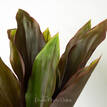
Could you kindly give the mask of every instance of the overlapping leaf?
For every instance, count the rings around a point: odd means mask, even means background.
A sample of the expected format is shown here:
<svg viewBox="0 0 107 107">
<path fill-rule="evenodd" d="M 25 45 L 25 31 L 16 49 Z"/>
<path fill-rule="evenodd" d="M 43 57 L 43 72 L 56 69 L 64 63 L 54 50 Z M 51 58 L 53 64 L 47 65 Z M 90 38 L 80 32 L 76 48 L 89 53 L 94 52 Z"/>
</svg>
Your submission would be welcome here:
<svg viewBox="0 0 107 107">
<path fill-rule="evenodd" d="M 91 21 L 88 21 L 76 34 L 69 42 L 66 47 L 66 49 L 60 60 L 58 68 L 59 68 L 60 72 L 60 79 L 61 79 L 60 83 L 63 79 L 64 75 L 66 71 L 67 62 L 68 60 L 68 56 L 70 52 L 71 49 L 76 45 L 77 41 L 83 37 L 85 33 L 89 31 L 91 28 Z M 61 83 L 60 84 L 61 86 Z"/>
<path fill-rule="evenodd" d="M 67 64 L 69 63 L 67 63 L 69 59 L 69 56 L 68 58 L 71 49 L 76 45 L 77 41 L 83 37 L 85 33 L 89 31 L 91 28 L 91 21 L 88 21 L 76 34 L 69 42 L 66 47 L 66 49 L 63 55 L 61 56 L 58 67 L 57 72 L 59 72 L 59 78 L 56 85 L 56 89 L 54 95 L 53 96 L 53 100 L 55 98 L 60 91 L 63 85 L 62 84 L 63 79 L 66 72 L 66 69 L 68 65 Z"/>
<path fill-rule="evenodd" d="M 19 55 L 14 43 L 14 39 L 16 31 L 16 29 L 11 29 L 9 30 L 8 31 L 8 36 L 10 40 L 10 62 L 14 71 L 18 77 L 21 82 L 23 78 L 23 72 L 21 63 Z"/>
<path fill-rule="evenodd" d="M 107 27 L 107 20 L 103 21 L 103 22 L 99 24 L 95 27 L 91 29 L 90 28 L 90 22 L 85 25 L 84 27 L 79 30 L 79 31 L 74 37 L 68 44 L 65 52 L 61 59 L 60 63 L 59 64 L 59 68 L 60 72 L 64 73 L 63 74 L 62 76 L 63 80 L 61 80 L 62 86 L 64 86 L 64 85 L 73 74 L 79 69 L 85 66 L 85 65 L 92 54 L 98 45 L 105 39 Z M 83 30 L 86 29 L 86 31 Z M 62 60 L 65 59 L 67 60 Z"/>
<path fill-rule="evenodd" d="M 26 92 L 27 84 L 28 80 L 32 70 L 32 66 L 35 58 L 36 56 L 44 46 L 45 45 L 45 41 L 43 37 L 43 35 L 40 30 L 39 24 L 27 13 L 24 11 L 20 9 L 19 10 L 16 16 L 17 24 L 18 26 L 15 37 L 15 44 L 18 51 L 20 55 L 21 62 L 23 66 L 23 68 L 25 75 L 24 83 L 25 85 L 25 90 Z"/>
<path fill-rule="evenodd" d="M 27 107 L 50 107 L 48 106 L 55 107 L 73 107 L 77 99 L 89 78 L 92 72 L 96 66 L 100 58 L 96 60 L 91 64 L 87 67 L 84 67 L 86 64 L 88 60 L 96 48 L 105 38 L 107 29 L 107 19 L 95 27 L 91 29 L 91 21 L 88 21 L 76 34 L 69 42 L 66 47 L 66 49 L 59 62 L 59 41 L 58 34 L 56 34 L 52 39 L 50 33 L 50 32 L 48 28 L 42 33 L 40 30 L 39 24 L 26 12 L 20 9 L 19 10 L 16 16 L 17 24 L 17 29 L 14 29 L 8 30 L 8 36 L 10 40 L 10 61 L 13 69 L 20 81 L 18 81 L 9 68 L 5 65 L 1 59 L 0 60 L 0 106 L 5 107 L 24 107 L 26 106 L 27 103 Z M 25 103 L 25 93 L 26 95 L 26 104 Z M 47 43 L 46 45 L 45 47 L 45 43 Z M 57 84 L 56 82 L 57 79 Z M 29 85 L 28 83 L 29 80 Z"/>
<path fill-rule="evenodd" d="M 56 68 L 58 64 L 59 60 L 59 41 L 58 34 L 56 34 L 46 45 L 40 53 L 39 53 L 34 62 L 33 69 L 33 71 L 30 79 L 29 84 L 28 90 L 26 96 L 27 107 L 49 107 L 50 101 L 51 103 L 51 98 L 53 94 L 55 88 L 56 80 Z"/>
<path fill-rule="evenodd" d="M 50 107 L 73 107 L 76 101 L 84 87 L 90 76 L 91 76 L 92 72 L 98 63 L 100 58 L 94 61 L 87 67 L 83 68 L 74 74 L 73 76 L 67 83 L 63 89 L 58 95 L 51 105 Z"/>
<path fill-rule="evenodd" d="M 8 67 L 5 65 L 1 59 L 0 57 L 0 107 L 17 107 L 21 106 L 21 98 L 20 87 L 19 82 Z"/>
</svg>

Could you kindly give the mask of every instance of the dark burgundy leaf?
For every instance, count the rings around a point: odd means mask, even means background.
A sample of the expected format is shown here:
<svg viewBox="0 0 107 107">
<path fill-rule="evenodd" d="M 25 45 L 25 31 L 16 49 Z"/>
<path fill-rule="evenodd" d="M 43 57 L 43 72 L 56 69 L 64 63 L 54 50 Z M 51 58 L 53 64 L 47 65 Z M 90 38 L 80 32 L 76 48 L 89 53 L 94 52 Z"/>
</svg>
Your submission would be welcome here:
<svg viewBox="0 0 107 107">
<path fill-rule="evenodd" d="M 70 49 L 71 51 L 73 47 L 74 48 L 78 40 L 82 38 L 83 36 L 84 38 L 85 33 L 89 31 L 91 28 L 91 21 L 88 21 L 76 34 L 69 42 L 66 47 L 66 49 L 63 55 L 61 56 L 58 67 L 57 72 L 58 73 L 57 80 L 55 94 L 54 92 L 53 99 L 54 99 L 61 90 L 62 86 L 63 86 L 62 83 L 64 76 L 67 77 L 65 76 L 68 72 L 66 74 L 66 68 L 69 66 L 67 65 L 68 63 L 69 58 L 68 60 L 69 56 L 68 58 L 70 51 Z M 71 70 L 70 72 L 72 72 Z"/>
<path fill-rule="evenodd" d="M 16 31 L 16 29 L 12 29 L 8 30 L 8 36 L 10 40 L 10 62 L 12 67 L 14 71 L 18 77 L 21 82 L 23 79 L 23 72 L 21 63 L 19 55 L 14 43 L 14 39 Z"/>
<path fill-rule="evenodd" d="M 26 91 L 28 80 L 32 70 L 32 66 L 35 58 L 36 56 L 44 46 L 45 45 L 45 41 L 43 37 L 43 35 L 40 30 L 39 24 L 26 12 L 20 9 L 19 10 L 16 16 L 17 23 L 17 27 L 18 27 L 16 32 L 15 39 L 15 44 L 20 56 L 21 62 L 23 66 L 23 70 L 25 74 L 24 85 L 25 83 L 25 91 Z"/>
<path fill-rule="evenodd" d="M 62 86 L 64 86 L 64 85 L 73 74 L 76 74 L 74 73 L 78 71 L 76 70 L 83 68 L 86 64 L 88 60 L 94 51 L 101 42 L 105 39 L 107 27 L 107 20 L 104 21 L 96 26 L 96 27 L 93 28 L 86 33 L 84 34 L 83 35 L 81 38 L 76 41 L 74 47 L 69 50 L 69 52 L 68 56 L 65 56 L 67 59 L 65 67 L 65 71 L 63 72 L 65 72 L 63 77 Z M 61 69 L 61 65 L 60 63 L 60 67 Z M 66 55 L 66 51 L 68 53 L 66 50 L 65 53 Z M 72 41 L 71 44 L 72 46 Z"/>
<path fill-rule="evenodd" d="M 85 34 L 87 32 L 91 29 L 91 21 L 88 21 L 76 34 L 69 42 L 66 47 L 66 49 L 64 53 L 61 57 L 58 68 L 59 68 L 60 72 L 60 84 L 61 86 L 61 82 L 63 79 L 64 75 L 66 71 L 67 64 L 68 58 L 68 54 L 69 56 L 70 50 L 74 47 L 75 47 L 76 44 L 78 40 L 82 38 Z"/>
<path fill-rule="evenodd" d="M 89 66 L 82 69 L 75 73 L 73 76 L 67 83 L 63 89 L 58 95 L 51 105 L 50 107 L 73 107 L 76 101 L 84 87 L 92 73 L 92 72 L 98 63 L 100 58 L 92 62 Z"/>
<path fill-rule="evenodd" d="M 15 76 L 11 71 L 3 62 L 1 58 L 0 59 L 0 107 L 19 107 L 19 106 L 21 107 L 21 98 L 20 87 L 19 82 L 16 78 Z"/>
</svg>

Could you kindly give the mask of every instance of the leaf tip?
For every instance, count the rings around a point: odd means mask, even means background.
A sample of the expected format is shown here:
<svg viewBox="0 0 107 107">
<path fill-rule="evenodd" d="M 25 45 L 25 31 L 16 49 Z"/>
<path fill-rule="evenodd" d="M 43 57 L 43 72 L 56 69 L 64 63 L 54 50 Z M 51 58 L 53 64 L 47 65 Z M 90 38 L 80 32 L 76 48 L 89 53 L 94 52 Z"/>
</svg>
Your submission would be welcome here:
<svg viewBox="0 0 107 107">
<path fill-rule="evenodd" d="M 16 28 L 12 29 L 7 30 L 8 37 L 12 42 L 13 40 L 16 32 Z"/>
<path fill-rule="evenodd" d="M 88 20 L 87 24 L 91 29 L 91 19 L 89 19 L 89 22 Z"/>
<path fill-rule="evenodd" d="M 101 57 L 100 55 L 100 57 L 91 62 L 91 64 L 89 66 L 90 69 L 95 68 L 99 61 L 100 61 Z"/>
</svg>

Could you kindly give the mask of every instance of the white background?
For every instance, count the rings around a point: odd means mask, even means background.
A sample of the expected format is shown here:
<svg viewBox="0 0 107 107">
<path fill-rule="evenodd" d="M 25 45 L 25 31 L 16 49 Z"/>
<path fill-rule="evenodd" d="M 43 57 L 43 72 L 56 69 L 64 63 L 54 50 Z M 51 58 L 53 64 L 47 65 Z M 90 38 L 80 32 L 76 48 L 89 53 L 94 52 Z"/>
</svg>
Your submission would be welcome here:
<svg viewBox="0 0 107 107">
<path fill-rule="evenodd" d="M 61 54 L 64 52 L 66 44 L 70 39 L 76 32 L 80 27 L 84 25 L 87 21 L 91 19 L 92 21 L 92 26 L 94 26 L 100 22 L 107 18 L 107 0 L 6 0 L 0 0 L 0 55 L 7 65 L 10 66 L 9 61 L 9 42 L 7 36 L 7 29 L 14 28 L 17 26 L 15 18 L 16 12 L 17 12 L 19 8 L 23 9 L 30 13 L 30 15 L 34 17 L 38 22 L 40 25 L 42 31 L 43 31 L 48 27 L 49 27 L 52 35 L 53 35 L 58 32 L 59 32 L 60 38 L 60 44 Z M 83 91 L 75 105 L 75 107 L 107 107 L 107 38 L 96 50 L 92 56 L 89 62 L 93 60 L 99 56 L 102 55 L 100 62 L 89 80 Z"/>
</svg>

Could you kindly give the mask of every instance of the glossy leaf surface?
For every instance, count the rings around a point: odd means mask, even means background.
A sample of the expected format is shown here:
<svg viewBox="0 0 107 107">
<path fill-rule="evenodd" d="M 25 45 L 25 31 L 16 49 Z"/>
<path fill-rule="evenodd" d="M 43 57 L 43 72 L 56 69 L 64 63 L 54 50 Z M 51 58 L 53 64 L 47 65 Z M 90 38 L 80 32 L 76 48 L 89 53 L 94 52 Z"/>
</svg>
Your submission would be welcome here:
<svg viewBox="0 0 107 107">
<path fill-rule="evenodd" d="M 66 47 L 66 49 L 64 53 L 61 57 L 58 68 L 60 71 L 60 78 L 61 82 L 60 80 L 60 86 L 64 77 L 64 75 L 66 71 L 67 64 L 68 60 L 68 56 L 70 52 L 70 50 L 74 47 L 78 40 L 82 38 L 86 32 L 88 32 L 91 28 L 91 21 L 88 21 L 76 34 L 69 42 Z"/>
<path fill-rule="evenodd" d="M 56 80 L 56 68 L 58 64 L 59 58 L 59 38 L 57 33 L 46 45 L 40 53 L 39 53 L 34 62 L 32 75 L 31 76 L 29 83 L 29 85 L 26 97 L 27 107 L 49 107 L 49 103 L 50 104 L 52 99 L 51 98 L 53 94 L 55 88 Z"/>
<path fill-rule="evenodd" d="M 53 98 L 54 100 L 57 95 L 61 90 L 61 89 L 65 83 L 65 81 L 63 84 L 63 78 L 65 77 L 69 77 L 67 76 L 66 76 L 68 72 L 67 71 L 66 70 L 68 66 L 68 63 L 70 51 L 76 44 L 78 40 L 82 38 L 86 32 L 88 32 L 91 28 L 91 21 L 88 21 L 76 34 L 69 42 L 66 47 L 66 49 L 64 53 L 61 57 L 59 63 L 57 71 L 59 72 L 59 78 L 57 80 L 56 88 L 55 92 L 53 96 Z M 70 74 L 72 71 L 69 72 Z"/>
<path fill-rule="evenodd" d="M 83 36 L 78 36 L 77 34 L 74 38 L 79 37 L 79 39 L 76 39 L 78 40 L 72 43 L 72 39 L 73 40 L 72 38 L 71 40 L 67 46 L 64 57 L 65 57 L 66 61 L 62 62 L 64 61 L 60 62 L 59 66 L 60 70 L 62 70 L 61 73 L 62 71 L 66 73 L 62 75 L 65 75 L 61 77 L 63 77 L 62 84 L 63 87 L 65 84 L 71 76 L 74 76 L 72 75 L 76 73 L 75 72 L 85 66 L 85 65 L 92 54 L 98 45 L 105 39 L 107 27 L 107 20 L 103 21 L 103 22 L 99 24 L 95 27 L 85 33 L 83 33 Z M 65 68 L 63 68 L 63 70 L 61 67 L 62 63 L 65 63 Z M 87 25 L 86 23 L 85 27 Z M 71 45 L 74 44 L 74 46 Z M 65 54 L 68 53 L 67 55 Z M 70 48 L 71 47 L 73 48 Z M 62 58 L 63 60 L 63 57 Z"/>
<path fill-rule="evenodd" d="M 24 82 L 25 86 L 25 91 L 26 91 L 28 80 L 32 70 L 32 66 L 35 58 L 36 56 L 44 46 L 45 45 L 45 41 L 43 35 L 40 30 L 39 24 L 26 12 L 20 9 L 19 10 L 16 16 L 17 23 L 17 27 L 18 27 L 16 32 L 15 39 L 15 44 L 18 51 L 20 55 L 21 62 L 23 67 L 23 69 L 25 76 Z"/>
</svg>

